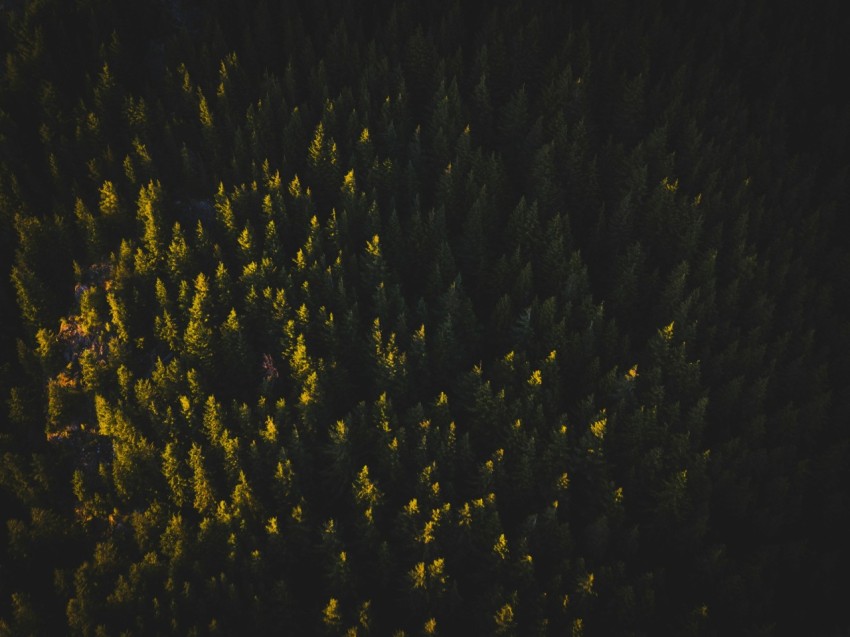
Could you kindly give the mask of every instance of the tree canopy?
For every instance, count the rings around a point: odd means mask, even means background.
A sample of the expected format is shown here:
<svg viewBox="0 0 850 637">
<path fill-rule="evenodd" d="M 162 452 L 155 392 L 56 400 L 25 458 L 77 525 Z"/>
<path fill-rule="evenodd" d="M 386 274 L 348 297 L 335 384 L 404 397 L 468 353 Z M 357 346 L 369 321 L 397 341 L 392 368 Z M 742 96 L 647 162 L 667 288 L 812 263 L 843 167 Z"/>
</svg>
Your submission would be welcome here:
<svg viewBox="0 0 850 637">
<path fill-rule="evenodd" d="M 249 2 L 8 0 L 0 3 L 0 362 L 0 635 L 292 634 L 365 635 L 705 635 L 838 634 L 847 630 L 850 393 L 841 378 L 850 365 L 850 258 L 843 230 L 850 193 L 850 109 L 840 87 L 849 25 L 836 1 L 803 16 L 770 3 L 507 2 L 480 9 L 464 2 Z"/>
</svg>

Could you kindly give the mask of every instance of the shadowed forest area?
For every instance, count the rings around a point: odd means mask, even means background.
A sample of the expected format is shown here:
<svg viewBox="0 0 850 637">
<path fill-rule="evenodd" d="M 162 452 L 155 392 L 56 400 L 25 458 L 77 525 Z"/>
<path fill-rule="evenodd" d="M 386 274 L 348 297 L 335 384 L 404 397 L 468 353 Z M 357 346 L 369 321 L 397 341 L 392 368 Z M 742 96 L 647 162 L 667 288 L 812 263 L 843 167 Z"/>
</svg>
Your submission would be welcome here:
<svg viewBox="0 0 850 637">
<path fill-rule="evenodd" d="M 0 10 L 0 635 L 627 635 L 848 635 L 850 428 L 849 224 L 850 110 L 844 92 L 850 27 L 838 1 L 791 9 L 770 1 L 693 3 L 605 1 L 477 3 L 226 0 L 4 0 Z"/>
</svg>

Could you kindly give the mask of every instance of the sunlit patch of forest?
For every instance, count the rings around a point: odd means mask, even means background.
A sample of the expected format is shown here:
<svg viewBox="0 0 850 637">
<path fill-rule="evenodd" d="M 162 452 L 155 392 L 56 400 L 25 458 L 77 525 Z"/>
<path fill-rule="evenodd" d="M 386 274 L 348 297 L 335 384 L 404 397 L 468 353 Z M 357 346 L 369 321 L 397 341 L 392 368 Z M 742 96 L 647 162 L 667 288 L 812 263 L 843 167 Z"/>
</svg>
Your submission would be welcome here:
<svg viewBox="0 0 850 637">
<path fill-rule="evenodd" d="M 848 635 L 850 451 L 850 323 L 844 304 L 850 292 L 847 234 L 850 109 L 843 93 L 850 27 L 837 2 L 791 10 L 771 2 L 498 2 L 485 9 L 457 0 L 360 3 L 197 0 L 0 0 L 0 635 L 664 635 Z"/>
</svg>

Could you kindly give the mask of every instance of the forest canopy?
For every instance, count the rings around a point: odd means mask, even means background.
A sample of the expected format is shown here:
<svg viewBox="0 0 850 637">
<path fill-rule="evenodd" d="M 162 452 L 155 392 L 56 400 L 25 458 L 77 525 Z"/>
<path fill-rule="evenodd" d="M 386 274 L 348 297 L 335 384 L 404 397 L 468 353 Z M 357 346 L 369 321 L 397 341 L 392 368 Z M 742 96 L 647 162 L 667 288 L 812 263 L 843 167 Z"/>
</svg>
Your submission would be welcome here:
<svg viewBox="0 0 850 637">
<path fill-rule="evenodd" d="M 4 0 L 0 13 L 0 635 L 290 634 L 295 635 L 846 635 L 850 460 L 850 321 L 841 299 L 850 296 L 850 256 L 846 243 L 850 109 L 841 89 L 850 25 L 835 1 L 804 15 L 775 3 L 563 2 L 375 2 Z"/>
</svg>

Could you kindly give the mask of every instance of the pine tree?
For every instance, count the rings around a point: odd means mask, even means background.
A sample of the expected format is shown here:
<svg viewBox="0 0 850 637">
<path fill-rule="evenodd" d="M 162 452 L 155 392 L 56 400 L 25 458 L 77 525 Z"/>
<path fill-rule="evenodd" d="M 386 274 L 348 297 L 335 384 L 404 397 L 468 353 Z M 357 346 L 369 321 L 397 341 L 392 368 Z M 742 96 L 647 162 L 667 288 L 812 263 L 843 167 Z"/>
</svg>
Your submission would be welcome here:
<svg viewBox="0 0 850 637">
<path fill-rule="evenodd" d="M 215 505 L 215 496 L 205 463 L 203 452 L 199 446 L 193 443 L 189 453 L 188 463 L 192 473 L 192 479 L 193 505 L 196 511 L 202 515 L 210 512 Z"/>
<path fill-rule="evenodd" d="M 160 183 L 151 181 L 140 190 L 137 207 L 137 215 L 143 227 L 142 241 L 145 248 L 154 261 L 158 261 L 162 256 L 164 244 L 164 232 L 162 226 L 162 206 L 164 197 Z"/>
<path fill-rule="evenodd" d="M 207 371 L 211 369 L 213 361 L 213 331 L 210 325 L 210 302 L 208 284 L 206 276 L 202 272 L 195 278 L 194 293 L 188 315 L 188 322 L 183 337 L 185 351 L 190 356 L 192 361 L 199 365 L 203 371 Z"/>
</svg>

